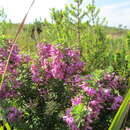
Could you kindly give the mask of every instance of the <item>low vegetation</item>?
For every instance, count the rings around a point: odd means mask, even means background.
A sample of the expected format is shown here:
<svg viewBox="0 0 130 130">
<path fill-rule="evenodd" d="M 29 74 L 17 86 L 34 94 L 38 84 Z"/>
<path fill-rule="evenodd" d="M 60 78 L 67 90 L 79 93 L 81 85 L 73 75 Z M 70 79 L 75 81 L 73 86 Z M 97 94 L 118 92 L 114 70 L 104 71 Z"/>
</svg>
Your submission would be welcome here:
<svg viewBox="0 0 130 130">
<path fill-rule="evenodd" d="M 7 68 L 0 90 L 0 118 L 4 121 L 9 123 L 11 127 L 17 130 L 66 130 L 115 130 L 125 130 L 126 127 L 130 127 L 129 124 L 130 120 L 128 103 L 129 97 L 127 93 L 129 90 L 130 62 L 130 34 L 129 29 L 120 25 L 119 28 L 112 27 L 108 27 L 106 19 L 99 17 L 100 10 L 96 8 L 94 0 L 88 4 L 84 10 L 82 8 L 83 0 L 74 0 L 73 4 L 67 5 L 61 10 L 53 8 L 50 12 L 52 22 L 50 22 L 45 18 L 44 21 L 36 19 L 34 23 L 24 25 L 23 30 L 16 43 L 11 39 L 15 38 L 17 28 L 21 25 L 15 24 L 10 21 L 7 22 L 4 10 L 0 10 L 0 78 L 1 82 L 7 64 L 8 58 L 9 60 Z M 12 45 L 13 47 L 10 57 L 9 56 Z"/>
</svg>

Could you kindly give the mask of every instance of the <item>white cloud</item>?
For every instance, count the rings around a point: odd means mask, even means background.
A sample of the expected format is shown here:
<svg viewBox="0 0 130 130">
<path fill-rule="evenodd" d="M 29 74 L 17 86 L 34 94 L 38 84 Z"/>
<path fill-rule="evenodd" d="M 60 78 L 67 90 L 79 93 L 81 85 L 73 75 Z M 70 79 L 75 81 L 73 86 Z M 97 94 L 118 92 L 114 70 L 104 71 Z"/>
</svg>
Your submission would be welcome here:
<svg viewBox="0 0 130 130">
<path fill-rule="evenodd" d="M 114 10 L 119 11 L 121 9 L 125 9 L 125 7 L 130 6 L 130 1 L 123 1 L 125 2 L 114 3 L 116 4 L 106 5 L 101 7 L 102 9 L 107 10 L 113 11 Z"/>
<path fill-rule="evenodd" d="M 103 6 L 101 8 L 101 16 L 105 16 L 108 20 L 108 24 L 112 26 L 118 26 L 119 24 L 126 25 L 129 29 L 130 27 L 130 20 L 129 13 L 130 15 L 130 10 L 129 5 L 130 7 L 130 1 L 123 1 L 125 2 L 120 2 L 115 4 Z"/>
<path fill-rule="evenodd" d="M 0 7 L 3 7 L 4 8 L 6 13 L 7 13 L 8 18 L 12 20 L 14 22 L 20 22 L 24 16 L 30 5 L 32 1 L 33 0 L 0 0 Z M 43 17 L 41 18 L 49 17 L 50 11 L 49 9 L 54 7 L 55 8 L 62 8 L 65 6 L 63 5 L 67 3 L 67 0 L 36 0 L 36 1 L 32 9 L 31 10 L 29 15 L 27 19 L 27 22 L 32 21 L 36 18 Z"/>
<path fill-rule="evenodd" d="M 129 17 L 130 11 L 130 0 L 125 0 L 122 2 L 117 2 L 113 4 L 105 5 L 105 3 L 108 1 L 103 0 L 101 1 L 97 0 L 97 2 L 103 3 L 103 1 L 105 6 L 100 6 L 101 10 L 101 16 L 105 17 L 108 19 L 109 25 L 116 26 L 117 26 L 120 24 L 127 25 L 130 29 L 130 15 Z M 42 19 L 47 18 L 49 18 L 50 12 L 50 10 L 49 9 L 53 7 L 58 8 L 60 9 L 64 7 L 64 3 L 65 4 L 72 2 L 74 0 L 36 0 L 36 1 L 33 7 L 30 12 L 26 21 L 27 22 L 32 22 L 37 18 L 41 17 Z M 11 19 L 12 22 L 21 22 L 21 20 L 22 20 L 32 1 L 33 0 L 0 0 L 0 7 L 4 7 L 5 11 L 6 12 L 9 19 Z"/>
</svg>

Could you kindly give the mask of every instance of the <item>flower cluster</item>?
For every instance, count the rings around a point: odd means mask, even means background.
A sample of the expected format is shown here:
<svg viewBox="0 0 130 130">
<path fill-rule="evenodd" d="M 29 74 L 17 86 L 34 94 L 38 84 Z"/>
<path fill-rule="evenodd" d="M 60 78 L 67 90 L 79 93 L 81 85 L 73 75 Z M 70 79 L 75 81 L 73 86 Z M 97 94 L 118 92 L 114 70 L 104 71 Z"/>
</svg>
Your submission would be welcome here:
<svg viewBox="0 0 130 130">
<path fill-rule="evenodd" d="M 7 86 L 7 83 L 3 83 L 2 88 L 0 90 L 0 100 L 4 99 L 13 98 L 17 96 L 18 95 L 16 91 L 17 90 L 11 89 Z"/>
<path fill-rule="evenodd" d="M 23 113 L 16 108 L 14 107 L 10 107 L 8 111 L 8 113 L 7 118 L 9 122 L 15 122 L 22 118 L 23 114 Z"/>
<path fill-rule="evenodd" d="M 20 51 L 17 46 L 16 44 L 7 43 L 5 48 L 0 48 L 0 78 L 4 72 L 4 70 L 6 65 L 7 59 L 9 55 L 10 51 L 13 45 L 13 51 L 12 51 L 8 66 L 7 71 L 6 73 L 4 82 L 1 88 L 0 89 L 0 99 L 10 98 L 17 97 L 15 96 L 19 95 L 16 91 L 15 89 L 19 88 L 22 84 L 23 83 L 19 80 L 18 79 L 19 73 L 20 75 L 19 68 L 20 68 L 22 64 L 27 63 L 28 63 L 30 58 L 28 56 L 24 55 L 22 55 L 19 53 Z"/>
<path fill-rule="evenodd" d="M 74 130 L 79 130 L 79 129 L 76 124 L 73 116 L 71 112 L 74 106 L 79 105 L 81 102 L 82 104 L 83 95 L 78 95 L 80 96 L 77 96 L 71 99 L 72 107 L 67 109 L 66 114 L 67 115 L 63 116 L 63 120 L 66 121 L 66 122 L 71 129 Z"/>
<path fill-rule="evenodd" d="M 92 130 L 92 124 L 93 124 L 95 120 L 100 120 L 100 116 L 103 111 L 103 109 L 108 110 L 114 110 L 116 111 L 119 107 L 123 100 L 123 97 L 119 95 L 120 91 L 119 92 L 120 88 L 126 88 L 126 85 L 122 83 L 125 81 L 119 76 L 112 73 L 113 74 L 105 74 L 101 80 L 97 81 L 97 87 L 91 87 L 91 84 L 87 81 L 91 80 L 91 76 L 90 75 L 83 79 L 78 75 L 76 75 L 73 81 L 73 85 L 79 87 L 82 91 L 81 90 L 80 94 L 83 90 L 84 96 L 77 97 L 77 96 L 72 99 L 71 98 L 72 103 L 72 107 L 67 110 L 66 114 L 63 118 L 72 130 L 79 130 L 78 125 L 76 125 L 76 122 L 72 114 L 72 110 L 73 110 L 75 105 L 77 105 L 81 103 L 83 103 L 85 104 L 87 113 L 84 119 L 84 125 L 83 123 L 81 127 L 82 127 L 86 130 Z M 87 105 L 86 102 L 87 96 L 89 99 Z M 118 95 L 117 93 L 118 90 Z M 69 113 L 68 111 L 69 109 Z"/>
<path fill-rule="evenodd" d="M 83 70 L 84 64 L 80 59 L 80 55 L 79 51 L 75 50 L 68 49 L 64 49 L 56 47 L 54 45 L 42 43 L 39 43 L 37 46 L 39 54 L 39 59 L 38 64 L 32 64 L 31 68 L 32 74 L 32 78 L 34 82 L 38 83 L 42 82 L 46 80 L 47 81 L 52 78 L 62 80 L 66 80 L 73 75 L 74 75 L 81 72 Z M 42 73 L 41 71 L 42 69 Z M 43 74 L 44 72 L 44 76 Z"/>
<path fill-rule="evenodd" d="M 76 124 L 74 119 L 71 113 L 72 108 L 68 108 L 66 112 L 66 114 L 63 118 L 63 119 L 68 125 L 72 130 L 79 130 L 79 129 Z"/>
<path fill-rule="evenodd" d="M 108 74 L 105 74 L 103 78 L 101 78 L 103 79 L 98 82 L 100 87 L 106 88 L 110 88 L 119 90 L 127 86 L 123 86 L 125 85 L 125 79 L 124 79 L 120 76 L 115 74 L 115 73 L 110 74 L 112 75 Z"/>
<path fill-rule="evenodd" d="M 83 96 L 84 95 L 79 95 L 81 96 L 77 96 L 71 99 L 72 105 L 73 106 L 80 104 L 82 100 Z"/>
</svg>

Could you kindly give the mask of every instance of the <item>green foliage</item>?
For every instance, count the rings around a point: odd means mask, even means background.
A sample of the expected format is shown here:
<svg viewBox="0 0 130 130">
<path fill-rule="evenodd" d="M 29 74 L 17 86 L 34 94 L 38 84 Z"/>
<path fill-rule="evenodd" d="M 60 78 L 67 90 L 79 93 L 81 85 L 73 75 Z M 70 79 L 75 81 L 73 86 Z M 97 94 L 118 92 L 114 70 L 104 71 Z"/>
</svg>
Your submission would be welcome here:
<svg viewBox="0 0 130 130">
<path fill-rule="evenodd" d="M 71 112 L 76 122 L 77 124 L 78 122 L 78 127 L 80 127 L 84 122 L 83 118 L 85 117 L 86 113 L 86 108 L 84 104 L 81 103 L 73 107 L 72 111 Z"/>
<path fill-rule="evenodd" d="M 130 51 L 130 32 L 128 32 L 127 37 L 128 48 Z"/>
<path fill-rule="evenodd" d="M 0 37 L 0 48 L 3 48 L 5 45 L 5 38 L 6 38 L 1 32 Z"/>
<path fill-rule="evenodd" d="M 109 130 L 116 130 L 121 129 L 121 128 L 123 125 L 124 120 L 126 120 L 128 112 L 129 112 L 129 108 L 130 94 L 130 89 L 129 89 L 124 99 L 124 100 L 115 116 L 109 128 Z M 129 34 L 128 32 L 127 39 L 127 48 L 124 49 L 123 47 L 123 52 L 118 54 L 116 58 L 115 56 L 116 64 L 117 62 L 118 66 L 115 67 L 119 70 L 121 71 L 119 72 L 124 74 L 125 72 L 125 74 L 128 78 L 127 80 L 130 81 L 129 79 L 130 79 L 130 65 L 129 67 L 130 63 L 130 59 L 129 48 Z M 118 67 L 119 66 L 119 69 Z M 124 125 L 125 127 L 125 124 Z"/>
<path fill-rule="evenodd" d="M 0 23 L 4 21 L 5 21 L 6 17 L 7 17 L 3 8 L 0 8 Z"/>
<path fill-rule="evenodd" d="M 50 42 L 54 44 L 58 43 L 63 44 L 65 48 L 67 47 L 71 47 L 80 49 L 81 55 L 82 60 L 86 63 L 85 68 L 84 74 L 92 73 L 94 81 L 90 82 L 93 86 L 96 85 L 95 82 L 102 78 L 102 75 L 107 72 L 115 72 L 124 77 L 127 81 L 130 74 L 130 32 L 127 33 L 127 30 L 123 30 L 120 24 L 119 29 L 106 26 L 107 22 L 105 18 L 100 18 L 100 10 L 95 5 L 95 0 L 92 0 L 91 3 L 85 5 L 86 9 L 82 9 L 84 2 L 83 0 L 74 0 L 72 4 L 64 6 L 66 7 L 60 10 L 55 8 L 52 8 L 50 13 L 51 17 L 51 23 L 46 18 L 43 22 L 41 19 L 36 19 L 33 24 L 25 24 L 22 35 L 18 38 L 18 44 L 22 50 L 22 53 L 27 53 L 33 58 L 37 58 L 36 54 L 35 41 L 39 42 L 43 41 L 46 43 Z M 38 130 L 41 123 L 43 128 L 47 129 L 47 128 L 59 130 L 60 129 L 68 129 L 64 122 L 57 123 L 62 117 L 64 112 L 63 107 L 67 106 L 68 99 L 63 98 L 68 94 L 68 86 L 63 88 L 64 84 L 59 81 L 55 81 L 49 86 L 48 87 L 51 92 L 48 98 L 45 102 L 41 102 L 40 97 L 34 92 L 36 91 L 35 84 L 31 83 L 30 71 L 28 66 L 21 66 L 21 75 L 19 80 L 24 82 L 23 88 L 27 89 L 21 89 L 21 93 L 24 95 L 28 95 L 28 99 L 25 99 L 25 97 L 21 97 L 13 103 L 16 105 L 20 105 L 25 112 L 26 116 L 27 124 L 24 124 L 25 130 L 34 128 Z M 17 29 L 20 24 L 15 24 L 6 21 L 6 15 L 3 9 L 0 9 L 0 31 L 1 29 L 0 38 L 0 48 L 5 46 L 5 40 L 9 38 L 14 38 Z M 110 128 L 111 130 L 115 130 L 120 127 L 118 123 L 123 121 L 125 117 L 125 114 L 128 110 L 128 98 L 126 97 Z M 85 109 L 84 104 L 79 104 L 73 108 L 72 113 L 75 119 L 78 123 L 79 128 L 83 122 L 82 120 L 85 114 Z M 32 27 L 39 27 L 42 31 L 39 37 L 36 33 L 35 40 L 31 38 Z M 33 109 L 30 110 L 29 108 L 25 110 L 24 107 L 25 102 L 32 105 Z M 110 115 L 104 118 L 109 118 L 107 123 L 112 120 L 113 115 Z M 35 114 L 34 110 L 36 110 L 35 105 L 40 105 Z M 39 119 L 43 114 L 47 118 Z M 19 129 L 23 129 L 22 121 Z M 41 116 L 39 111 L 42 111 L 42 115 Z M 56 84 L 60 84 L 61 88 Z M 51 89 L 53 86 L 53 90 Z M 61 99 L 58 97 L 62 97 Z M 32 101 L 30 104 L 30 100 Z M 59 104 L 63 104 L 62 106 Z M 20 104 L 18 103 L 23 102 Z M 43 125 L 46 124 L 46 126 Z"/>
<path fill-rule="evenodd" d="M 11 130 L 11 128 L 9 124 L 8 123 L 1 120 L 0 121 L 0 130 L 6 130 L 4 129 L 9 130 Z M 2 126 L 1 124 L 2 122 Z"/>
<path fill-rule="evenodd" d="M 121 127 L 125 118 L 126 118 L 127 113 L 128 115 L 129 109 L 130 95 L 130 89 L 127 94 L 124 99 L 124 100 L 119 109 L 114 118 L 114 119 L 111 124 L 108 130 L 117 130 L 121 129 Z"/>
</svg>

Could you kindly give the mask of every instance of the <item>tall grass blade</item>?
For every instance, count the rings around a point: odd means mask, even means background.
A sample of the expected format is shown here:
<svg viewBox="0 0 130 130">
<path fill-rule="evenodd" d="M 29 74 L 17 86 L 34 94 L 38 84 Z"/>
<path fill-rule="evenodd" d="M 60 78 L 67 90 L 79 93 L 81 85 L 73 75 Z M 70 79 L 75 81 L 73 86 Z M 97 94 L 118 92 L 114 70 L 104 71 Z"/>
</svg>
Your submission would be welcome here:
<svg viewBox="0 0 130 130">
<path fill-rule="evenodd" d="M 120 107 L 113 120 L 108 130 L 120 130 L 122 125 L 125 118 L 128 113 L 130 106 L 129 104 L 130 100 L 130 89 L 129 89 L 127 94 L 126 94 L 125 98 Z M 129 80 L 130 82 L 130 79 Z"/>
<path fill-rule="evenodd" d="M 26 14 L 25 15 L 25 16 L 22 21 L 17 31 L 15 38 L 13 42 L 14 43 L 16 42 L 21 31 L 24 25 L 26 19 L 28 15 L 30 10 L 35 2 L 35 0 L 33 0 Z M 1 88 L 4 81 L 5 76 L 8 66 L 11 55 L 14 48 L 14 46 L 15 44 L 13 44 L 10 51 L 9 56 L 8 56 L 6 65 L 4 71 L 4 73 L 3 73 L 0 85 L 0 89 Z"/>
</svg>

